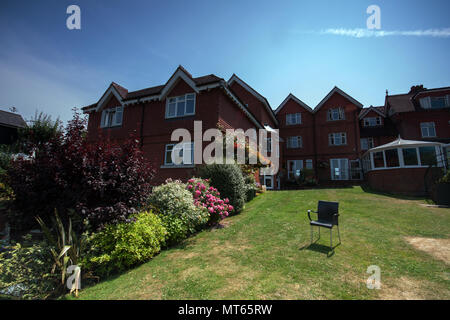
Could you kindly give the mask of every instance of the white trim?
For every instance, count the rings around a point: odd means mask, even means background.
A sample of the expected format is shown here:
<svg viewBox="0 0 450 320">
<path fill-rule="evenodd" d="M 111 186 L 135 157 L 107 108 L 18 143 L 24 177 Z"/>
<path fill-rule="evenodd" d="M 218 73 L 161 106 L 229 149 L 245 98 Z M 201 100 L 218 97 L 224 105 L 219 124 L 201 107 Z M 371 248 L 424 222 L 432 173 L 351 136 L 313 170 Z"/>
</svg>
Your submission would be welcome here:
<svg viewBox="0 0 450 320">
<path fill-rule="evenodd" d="M 284 107 L 284 105 L 291 99 L 298 103 L 298 104 L 304 108 L 308 111 L 312 113 L 313 113 L 313 109 L 306 104 L 291 93 L 290 93 L 284 100 L 280 105 L 275 111 L 275 115 L 276 114 Z"/>
<path fill-rule="evenodd" d="M 95 112 L 99 111 L 108 100 L 111 94 L 114 95 L 121 105 L 123 106 L 122 98 L 113 85 L 112 86 L 112 83 L 103 95 L 97 104 L 96 108 L 95 106 Z M 84 111 L 89 111 L 87 110 L 86 110 Z"/>
<path fill-rule="evenodd" d="M 371 111 L 371 110 L 375 112 L 384 118 L 387 116 L 380 111 L 374 107 L 372 106 L 368 107 L 370 108 L 363 108 L 360 113 L 359 116 L 360 121 L 366 115 Z"/>
<path fill-rule="evenodd" d="M 223 88 L 228 96 L 231 98 L 250 119 L 258 128 L 263 129 L 265 128 L 259 123 L 259 121 L 254 118 L 254 117 L 248 110 L 233 93 L 225 86 L 223 86 Z"/>
<path fill-rule="evenodd" d="M 319 104 L 315 107 L 313 112 L 316 113 L 325 103 L 334 93 L 338 93 L 339 94 L 360 108 L 363 108 L 363 105 L 355 99 L 340 89 L 336 86 L 319 102 Z"/>
<path fill-rule="evenodd" d="M 173 87 L 175 86 L 179 79 L 185 80 L 184 81 L 197 93 L 199 92 L 197 87 L 195 83 L 190 76 L 188 76 L 184 70 L 180 68 L 179 67 L 171 77 L 162 90 L 159 96 L 159 100 L 163 100 L 168 94 Z"/>
<path fill-rule="evenodd" d="M 241 79 L 235 74 L 233 74 L 229 80 L 227 82 L 230 87 L 234 81 L 235 82 L 236 82 L 262 102 L 268 112 L 274 121 L 276 125 L 278 125 L 278 121 L 275 116 L 273 110 L 268 103 L 267 99 L 260 94 L 255 90 L 248 85 Z"/>
</svg>

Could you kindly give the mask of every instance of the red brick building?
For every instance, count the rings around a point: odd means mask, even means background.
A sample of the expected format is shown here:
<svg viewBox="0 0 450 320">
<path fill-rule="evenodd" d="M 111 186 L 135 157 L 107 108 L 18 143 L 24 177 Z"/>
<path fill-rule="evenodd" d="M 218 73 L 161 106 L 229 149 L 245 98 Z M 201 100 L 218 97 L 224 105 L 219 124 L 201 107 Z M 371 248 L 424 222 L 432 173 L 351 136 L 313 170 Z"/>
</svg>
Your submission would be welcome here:
<svg viewBox="0 0 450 320">
<path fill-rule="evenodd" d="M 390 95 L 386 95 L 385 106 L 388 116 L 392 120 L 400 135 L 404 139 L 431 141 L 437 141 L 446 143 L 450 143 L 450 87 L 427 89 L 422 85 L 411 87 L 411 90 L 406 94 Z"/>
<path fill-rule="evenodd" d="M 170 155 L 174 144 L 171 140 L 172 132 L 178 128 L 186 128 L 194 138 L 194 121 L 201 120 L 203 133 L 208 128 L 238 128 L 246 130 L 250 128 L 271 130 L 280 129 L 280 172 L 274 176 L 261 176 L 259 180 L 269 188 L 281 188 L 286 181 L 291 180 L 304 169 L 311 169 L 318 180 L 323 183 L 357 183 L 363 179 L 361 157 L 367 150 L 393 141 L 400 135 L 404 139 L 450 142 L 450 87 L 426 90 L 421 86 L 414 86 L 408 94 L 386 95 L 385 106 L 363 108 L 362 103 L 335 86 L 313 109 L 290 93 L 274 112 L 266 98 L 234 74 L 228 81 L 214 75 L 194 77 L 180 66 L 165 84 L 131 92 L 113 82 L 97 103 L 83 108 L 84 112 L 89 114 L 88 138 L 92 140 L 103 138 L 121 142 L 133 132 L 140 138 L 142 149 L 157 171 L 157 184 L 170 177 L 185 179 L 193 174 L 194 164 L 174 165 Z M 192 157 L 193 144 L 187 144 L 183 149 L 184 156 Z M 203 141 L 203 147 L 210 143 Z"/>
<path fill-rule="evenodd" d="M 89 114 L 88 135 L 89 139 L 107 138 L 119 142 L 128 138 L 133 131 L 140 139 L 143 151 L 156 170 L 156 183 L 160 183 L 169 178 L 185 179 L 192 176 L 194 167 L 193 163 L 193 144 L 186 144 L 183 148 L 184 157 L 188 154 L 192 155 L 190 161 L 184 161 L 189 164 L 174 165 L 171 154 L 174 143 L 171 139 L 172 132 L 178 128 L 186 128 L 194 139 L 194 121 L 201 120 L 204 131 L 210 128 L 241 128 L 245 130 L 252 128 L 262 129 L 263 125 L 232 90 L 226 81 L 214 75 L 209 75 L 195 78 L 180 66 L 169 79 L 166 84 L 137 91 L 131 92 L 113 82 L 97 103 L 83 108 L 84 112 Z M 204 142 L 204 146 L 210 143 Z"/>
</svg>

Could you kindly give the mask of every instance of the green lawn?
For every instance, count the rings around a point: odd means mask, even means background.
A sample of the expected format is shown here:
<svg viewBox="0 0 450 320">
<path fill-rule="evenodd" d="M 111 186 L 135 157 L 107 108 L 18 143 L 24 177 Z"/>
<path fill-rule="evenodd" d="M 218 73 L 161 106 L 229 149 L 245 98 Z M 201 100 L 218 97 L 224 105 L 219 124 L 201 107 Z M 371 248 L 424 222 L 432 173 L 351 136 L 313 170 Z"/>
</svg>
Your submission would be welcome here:
<svg viewBox="0 0 450 320">
<path fill-rule="evenodd" d="M 268 192 L 259 196 L 249 203 L 241 214 L 224 220 L 225 228 L 204 231 L 186 241 L 182 246 L 164 251 L 146 264 L 81 291 L 80 299 L 402 299 L 407 298 L 450 299 L 450 266 L 427 252 L 417 250 L 406 241 L 406 237 L 418 237 L 444 239 L 450 238 L 450 209 L 423 207 L 424 200 L 411 200 L 364 192 L 359 186 L 353 188 Z M 342 244 L 336 248 L 334 254 L 328 254 L 329 236 L 328 230 L 322 228 L 322 237 L 317 244 L 310 246 L 310 230 L 306 210 L 316 207 L 318 200 L 340 201 L 340 227 Z M 367 268 L 371 265 L 378 265 L 381 269 L 381 290 L 370 290 L 366 288 Z"/>
</svg>

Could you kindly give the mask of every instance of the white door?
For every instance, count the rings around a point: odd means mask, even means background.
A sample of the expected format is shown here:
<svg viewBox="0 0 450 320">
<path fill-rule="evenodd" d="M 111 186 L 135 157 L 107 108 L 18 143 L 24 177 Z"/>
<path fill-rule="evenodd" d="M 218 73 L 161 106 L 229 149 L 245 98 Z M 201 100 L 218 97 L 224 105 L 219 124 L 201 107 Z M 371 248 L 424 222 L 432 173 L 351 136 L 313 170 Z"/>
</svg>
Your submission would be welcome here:
<svg viewBox="0 0 450 320">
<path fill-rule="evenodd" d="M 292 179 L 296 177 L 300 176 L 300 173 L 303 168 L 303 160 L 288 160 L 287 164 L 288 168 L 288 179 Z"/>
<path fill-rule="evenodd" d="M 348 168 L 349 168 L 348 163 L 348 159 L 343 158 L 345 159 L 330 159 L 331 176 L 332 180 L 347 180 L 349 179 Z"/>
<path fill-rule="evenodd" d="M 265 175 L 263 179 L 263 183 L 266 187 L 266 189 L 273 189 L 274 187 L 274 177 L 270 175 Z"/>
</svg>

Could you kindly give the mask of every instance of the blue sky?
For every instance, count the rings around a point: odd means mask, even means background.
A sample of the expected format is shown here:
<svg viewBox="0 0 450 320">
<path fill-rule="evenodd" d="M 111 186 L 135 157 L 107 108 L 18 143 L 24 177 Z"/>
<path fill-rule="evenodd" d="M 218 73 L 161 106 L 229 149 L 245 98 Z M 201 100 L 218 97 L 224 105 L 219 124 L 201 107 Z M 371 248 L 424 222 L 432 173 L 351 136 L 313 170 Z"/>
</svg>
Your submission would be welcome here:
<svg viewBox="0 0 450 320">
<path fill-rule="evenodd" d="M 406 93 L 413 84 L 422 84 L 429 87 L 450 86 L 450 1 L 382 1 L 378 0 L 330 1 L 234 1 L 121 1 L 117 0 L 77 1 L 16 1 L 2 0 L 0 6 L 0 109 L 5 110 L 14 105 L 27 120 L 38 110 L 68 121 L 73 107 L 80 107 L 97 101 L 112 80 L 132 91 L 165 83 L 180 63 L 195 76 L 213 73 L 226 79 L 235 73 L 266 97 L 274 110 L 291 92 L 313 108 L 336 85 L 367 106 L 384 104 L 385 89 L 392 93 Z M 377 4 L 381 10 L 381 31 L 396 32 L 392 35 L 383 34 L 354 37 L 356 29 L 366 29 L 367 6 Z M 81 30 L 68 30 L 66 26 L 66 7 L 76 3 L 81 9 Z M 403 35 L 401 31 L 418 31 L 413 35 Z"/>
</svg>

